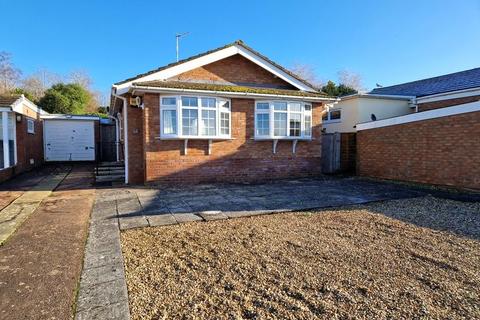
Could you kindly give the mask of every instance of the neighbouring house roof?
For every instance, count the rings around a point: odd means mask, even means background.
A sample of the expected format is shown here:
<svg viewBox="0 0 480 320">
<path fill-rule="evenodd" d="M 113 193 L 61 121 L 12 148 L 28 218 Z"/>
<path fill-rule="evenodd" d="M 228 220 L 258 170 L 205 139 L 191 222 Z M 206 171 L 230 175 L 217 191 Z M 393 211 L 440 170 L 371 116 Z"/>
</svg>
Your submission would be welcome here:
<svg viewBox="0 0 480 320">
<path fill-rule="evenodd" d="M 170 81 L 163 81 L 134 82 L 133 85 L 135 87 L 171 88 L 172 89 L 184 89 L 205 91 L 246 93 L 250 93 L 270 95 L 298 96 L 301 97 L 310 97 L 329 98 L 326 94 L 318 92 L 310 92 L 294 90 L 268 88 L 252 87 L 233 85 L 228 85 L 204 83 L 192 82 Z"/>
<path fill-rule="evenodd" d="M 16 101 L 22 97 L 22 95 L 20 94 L 8 94 L 6 95 L 0 95 L 0 107 L 9 107 L 13 105 Z"/>
<path fill-rule="evenodd" d="M 318 91 L 312 84 L 285 68 L 271 60 L 267 57 L 254 50 L 248 46 L 241 40 L 237 40 L 237 41 L 215 49 L 184 59 L 174 63 L 169 64 L 147 72 L 135 76 L 116 83 L 113 85 L 119 86 L 145 77 L 156 73 L 162 71 L 181 65 L 190 61 L 198 59 L 215 53 L 231 47 L 240 47 L 248 51 L 252 54 L 262 59 L 275 68 L 280 70 L 286 74 L 310 89 L 315 92 Z"/>
<path fill-rule="evenodd" d="M 480 68 L 477 68 L 468 70 L 435 77 L 386 87 L 376 88 L 369 93 L 373 94 L 396 95 L 421 97 L 425 96 L 443 93 L 480 87 Z"/>
</svg>

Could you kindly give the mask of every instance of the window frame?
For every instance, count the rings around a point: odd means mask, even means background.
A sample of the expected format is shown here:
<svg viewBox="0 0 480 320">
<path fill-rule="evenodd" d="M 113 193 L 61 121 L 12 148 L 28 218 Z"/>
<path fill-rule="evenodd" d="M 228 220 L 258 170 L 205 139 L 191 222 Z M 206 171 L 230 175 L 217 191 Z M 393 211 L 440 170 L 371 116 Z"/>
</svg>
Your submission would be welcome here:
<svg viewBox="0 0 480 320">
<path fill-rule="evenodd" d="M 327 119 L 325 120 L 324 121 L 322 116 L 322 122 L 326 124 L 334 123 L 338 123 L 342 122 L 342 109 L 340 108 L 334 108 L 336 109 L 331 109 L 325 113 L 327 115 Z M 331 113 L 333 112 L 340 112 L 340 118 L 338 119 L 331 119 Z"/>
<path fill-rule="evenodd" d="M 312 103 L 301 101 L 275 100 L 256 100 L 255 103 L 254 132 L 254 139 L 259 140 L 312 140 L 312 132 L 313 118 L 312 111 L 313 107 Z M 279 136 L 275 135 L 275 113 L 286 113 L 287 117 L 286 122 L 286 135 Z M 259 135 L 257 126 L 258 122 L 258 114 L 268 114 L 269 126 L 268 135 Z M 291 115 L 294 114 L 300 115 L 300 136 L 291 136 L 290 133 L 291 129 L 290 125 Z M 275 110 L 274 105 L 277 103 L 287 103 L 287 110 Z M 305 120 L 306 116 L 310 116 L 310 130 L 307 131 Z M 291 105 L 299 105 L 301 106 L 300 111 L 291 110 Z M 268 104 L 268 109 L 258 109 L 258 104 Z M 305 106 L 310 106 L 309 110 L 306 110 Z"/>
<path fill-rule="evenodd" d="M 231 113 L 231 100 L 223 97 L 202 95 L 161 95 L 159 103 L 160 107 L 160 139 L 193 139 L 214 140 L 231 139 L 232 128 Z M 186 109 L 197 110 L 197 126 L 196 135 L 187 135 L 183 134 L 183 110 Z M 163 117 L 162 115 L 164 110 L 175 110 L 177 115 L 176 120 L 177 130 L 176 134 L 164 134 L 164 128 Z M 215 135 L 203 135 L 204 128 L 203 123 L 203 111 L 215 111 Z M 228 134 L 222 134 L 221 125 L 221 113 L 228 113 Z M 197 98 L 197 106 L 182 106 L 182 97 Z M 215 106 L 202 107 L 203 99 L 215 99 Z M 164 98 L 176 98 L 176 105 L 163 105 L 162 102 Z M 228 107 L 225 107 L 225 103 L 228 103 Z"/>
<path fill-rule="evenodd" d="M 27 133 L 30 134 L 35 134 L 35 121 L 32 119 L 27 118 Z"/>
</svg>

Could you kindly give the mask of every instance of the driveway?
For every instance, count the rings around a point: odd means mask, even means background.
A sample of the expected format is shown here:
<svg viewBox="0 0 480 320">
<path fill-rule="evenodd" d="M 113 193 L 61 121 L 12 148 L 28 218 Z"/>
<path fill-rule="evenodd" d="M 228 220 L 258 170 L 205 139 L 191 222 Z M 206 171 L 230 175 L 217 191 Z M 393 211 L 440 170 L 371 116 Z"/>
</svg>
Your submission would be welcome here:
<svg viewBox="0 0 480 320">
<path fill-rule="evenodd" d="M 426 195 L 425 191 L 404 185 L 353 178 L 311 178 L 305 179 L 284 180 L 262 184 L 221 184 L 178 187 L 138 188 L 129 190 L 131 196 L 118 202 L 118 213 L 121 230 L 140 227 L 166 225 L 194 221 L 207 220 L 215 220 L 280 212 L 305 210 L 365 203 L 375 201 L 408 198 Z"/>
</svg>

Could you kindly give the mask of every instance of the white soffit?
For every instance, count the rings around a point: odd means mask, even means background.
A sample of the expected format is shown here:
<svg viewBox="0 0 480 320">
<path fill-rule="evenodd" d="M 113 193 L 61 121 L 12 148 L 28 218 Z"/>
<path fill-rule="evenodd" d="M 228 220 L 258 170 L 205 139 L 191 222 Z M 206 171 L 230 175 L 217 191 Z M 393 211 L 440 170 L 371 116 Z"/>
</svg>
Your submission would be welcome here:
<svg viewBox="0 0 480 320">
<path fill-rule="evenodd" d="M 436 109 L 428 111 L 420 112 L 415 113 L 397 117 L 364 123 L 358 124 L 356 125 L 357 131 L 365 130 L 396 125 L 404 124 L 414 122 L 456 115 L 466 113 L 472 112 L 476 112 L 480 111 L 480 102 L 472 102 L 474 103 L 469 103 L 455 106 Z"/>
<path fill-rule="evenodd" d="M 200 67 L 229 57 L 234 55 L 239 54 L 268 71 L 301 90 L 306 91 L 316 91 L 316 90 L 277 67 L 249 50 L 239 45 L 236 44 L 231 46 L 211 53 L 185 62 L 159 71 L 130 81 L 116 86 L 117 90 L 117 94 L 122 94 L 128 92 L 129 88 L 133 82 L 142 82 L 158 80 L 165 80 L 180 74 Z"/>
</svg>

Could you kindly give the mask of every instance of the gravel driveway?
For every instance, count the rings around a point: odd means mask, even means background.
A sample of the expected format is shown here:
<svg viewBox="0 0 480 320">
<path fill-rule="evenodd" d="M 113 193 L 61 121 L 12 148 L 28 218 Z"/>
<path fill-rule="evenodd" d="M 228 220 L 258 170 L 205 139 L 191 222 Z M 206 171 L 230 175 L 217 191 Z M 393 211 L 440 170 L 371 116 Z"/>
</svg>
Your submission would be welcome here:
<svg viewBox="0 0 480 320">
<path fill-rule="evenodd" d="M 154 228 L 135 229 L 122 232 L 122 244 L 125 260 L 130 309 L 133 319 L 183 318 L 190 319 L 221 318 L 279 318 L 290 319 L 331 318 L 480 318 L 480 203 L 465 203 L 428 197 L 403 200 L 395 200 L 315 212 L 282 214 Z"/>
</svg>

